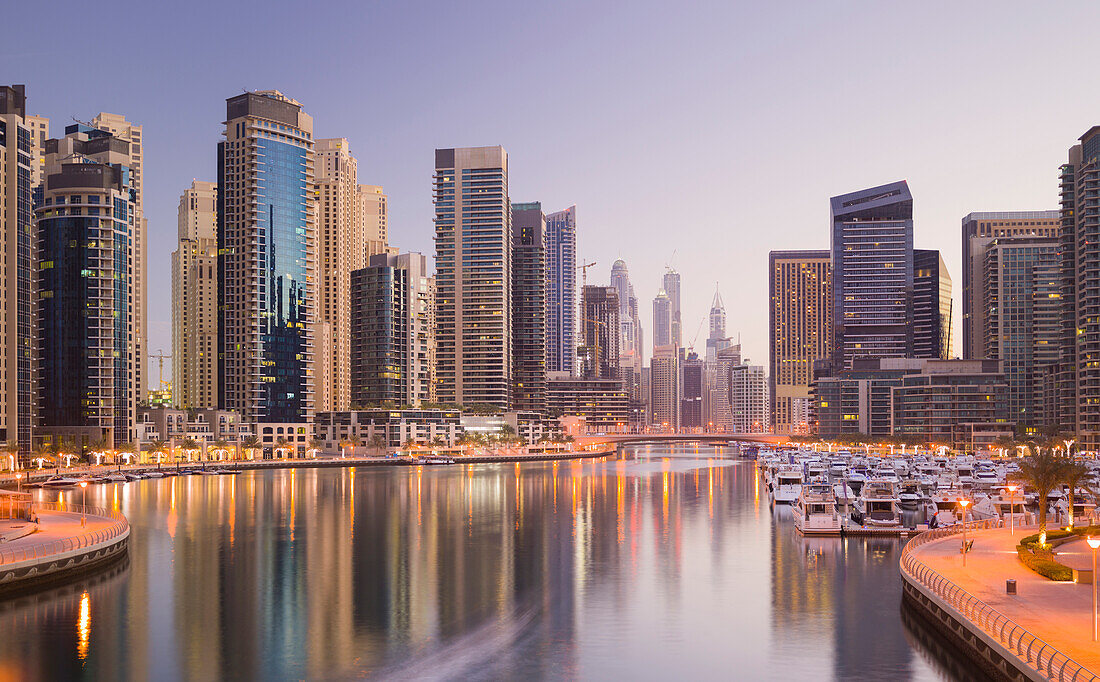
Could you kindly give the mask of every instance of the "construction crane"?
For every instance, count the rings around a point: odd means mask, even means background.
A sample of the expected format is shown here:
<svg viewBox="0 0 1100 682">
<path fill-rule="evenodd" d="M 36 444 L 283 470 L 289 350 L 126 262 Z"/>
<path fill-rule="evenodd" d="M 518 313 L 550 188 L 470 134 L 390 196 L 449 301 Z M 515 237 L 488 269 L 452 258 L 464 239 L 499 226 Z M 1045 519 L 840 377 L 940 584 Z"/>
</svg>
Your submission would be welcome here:
<svg viewBox="0 0 1100 682">
<path fill-rule="evenodd" d="M 694 347 L 700 333 L 703 325 L 707 320 L 709 314 L 704 316 L 701 320 L 696 332 L 691 342 L 687 347 L 688 351 L 694 352 Z"/>
<path fill-rule="evenodd" d="M 582 296 L 583 294 L 583 290 L 586 285 L 587 279 L 587 269 L 596 265 L 596 262 L 590 262 L 592 263 L 583 264 L 576 266 L 576 269 L 581 270 L 582 274 Z"/>
<path fill-rule="evenodd" d="M 162 391 L 167 384 L 171 383 L 165 381 L 163 377 L 163 365 L 165 359 L 171 359 L 173 356 L 164 354 L 162 349 L 158 349 L 156 354 L 150 354 L 150 358 L 156 359 L 158 362 L 159 385 Z"/>
</svg>

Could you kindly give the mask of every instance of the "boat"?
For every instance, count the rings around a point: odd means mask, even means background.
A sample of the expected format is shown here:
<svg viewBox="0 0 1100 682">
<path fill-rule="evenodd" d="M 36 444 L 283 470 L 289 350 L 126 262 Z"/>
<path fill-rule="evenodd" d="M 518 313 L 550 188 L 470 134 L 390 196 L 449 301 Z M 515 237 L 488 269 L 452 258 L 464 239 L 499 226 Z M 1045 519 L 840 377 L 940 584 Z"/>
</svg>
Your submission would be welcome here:
<svg viewBox="0 0 1100 682">
<path fill-rule="evenodd" d="M 115 472 L 110 474 L 105 477 L 107 482 L 126 482 L 130 479 L 120 473 Z"/>
<path fill-rule="evenodd" d="M 836 507 L 832 487 L 826 482 L 814 482 L 800 486 L 801 490 L 796 502 L 792 507 L 792 514 L 796 529 L 804 535 L 835 535 L 840 533 L 842 521 Z"/>
<path fill-rule="evenodd" d="M 776 472 L 772 495 L 774 504 L 792 504 L 798 499 L 803 483 L 803 473 L 798 467 L 788 466 L 782 468 Z"/>
<path fill-rule="evenodd" d="M 908 511 L 915 511 L 919 509 L 924 498 L 919 489 L 919 482 L 910 480 L 902 483 L 901 491 L 898 495 L 899 505 L 900 508 Z"/>
<path fill-rule="evenodd" d="M 41 483 L 41 487 L 48 488 L 65 488 L 78 486 L 85 479 L 55 475 L 50 477 Z"/>
<path fill-rule="evenodd" d="M 874 479 L 868 481 L 864 486 L 853 507 L 852 520 L 867 527 L 892 528 L 901 527 L 901 518 L 897 495 L 892 481 L 884 479 Z"/>
</svg>

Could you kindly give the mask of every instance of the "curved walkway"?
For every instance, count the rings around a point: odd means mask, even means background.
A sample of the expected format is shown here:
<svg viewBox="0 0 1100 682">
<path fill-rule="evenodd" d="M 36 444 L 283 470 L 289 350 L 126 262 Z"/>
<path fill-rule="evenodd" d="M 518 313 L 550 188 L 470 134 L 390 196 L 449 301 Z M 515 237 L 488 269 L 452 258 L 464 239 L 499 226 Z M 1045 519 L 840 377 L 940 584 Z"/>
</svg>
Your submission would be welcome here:
<svg viewBox="0 0 1100 682">
<path fill-rule="evenodd" d="M 1017 529 L 1013 536 L 1008 529 L 969 531 L 967 540 L 973 540 L 972 550 L 967 554 L 965 567 L 960 549 L 961 537 L 953 528 L 922 534 L 909 543 L 902 555 L 902 569 L 904 578 L 927 595 L 933 595 L 967 624 L 970 630 L 1017 659 L 1018 666 L 1035 679 L 1093 680 L 1100 669 L 1100 646 L 1092 641 L 1092 586 L 1051 581 L 1031 571 L 1019 561 L 1015 547 L 1020 538 L 1035 531 Z M 1013 596 L 1006 593 L 1006 579 L 1016 579 L 1018 593 Z"/>
</svg>

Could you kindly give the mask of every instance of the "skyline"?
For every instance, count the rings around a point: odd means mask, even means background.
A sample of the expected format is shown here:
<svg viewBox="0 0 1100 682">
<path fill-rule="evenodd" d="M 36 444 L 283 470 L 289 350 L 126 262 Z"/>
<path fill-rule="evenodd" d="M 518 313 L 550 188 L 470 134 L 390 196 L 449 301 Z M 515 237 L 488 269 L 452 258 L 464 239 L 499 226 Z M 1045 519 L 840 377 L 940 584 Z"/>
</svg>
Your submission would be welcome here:
<svg viewBox="0 0 1100 682">
<path fill-rule="evenodd" d="M 226 8 L 224 25 L 205 22 L 202 6 L 179 18 L 156 6 L 136 14 L 86 17 L 86 29 L 132 34 L 134 41 L 103 44 L 103 58 L 131 59 L 132 77 L 98 83 L 55 79 L 77 55 L 70 50 L 43 51 L 25 35 L 1 47 L 9 82 L 27 83 L 28 112 L 50 117 L 56 126 L 103 111 L 121 114 L 146 129 L 146 216 L 149 221 L 149 353 L 171 346 L 168 261 L 175 244 L 176 206 L 192 179 L 215 180 L 224 99 L 247 89 L 277 88 L 298 100 L 315 119 L 318 137 L 347 137 L 360 162 L 360 181 L 383 186 L 390 197 L 391 244 L 432 254 L 431 162 L 435 148 L 501 144 L 510 154 L 513 201 L 541 201 L 547 212 L 578 205 L 578 258 L 597 261 L 588 282 L 606 284 L 615 258 L 626 259 L 641 307 L 647 312 L 673 248 L 678 249 L 672 265 L 683 274 L 683 336 L 686 345 L 707 315 L 716 280 L 728 307 L 728 333 L 741 336 L 745 356 L 762 365 L 767 359 L 767 254 L 770 250 L 828 248 L 828 197 L 905 178 L 914 194 L 915 247 L 941 249 L 953 279 L 961 279 L 961 218 L 974 211 L 1048 210 L 1057 208 L 1057 170 L 1069 146 L 1095 122 L 1100 96 L 1076 89 L 1073 73 L 1059 66 L 1085 54 L 1064 39 L 1065 28 L 1100 16 L 1100 10 L 1084 4 L 1003 12 L 1003 5 L 882 8 L 862 2 L 833 8 L 714 7 L 665 17 L 646 4 L 627 17 L 597 6 L 520 7 L 480 2 L 476 6 L 424 8 L 377 4 L 368 11 L 349 5 L 316 9 L 317 21 L 304 28 Z M 244 15 L 265 30 L 232 44 L 261 58 L 246 62 L 247 76 L 220 67 L 230 55 L 223 33 Z M 470 78 L 439 79 L 438 63 L 459 58 L 442 38 L 461 27 L 474 32 L 459 61 Z M 59 3 L 44 7 L 16 7 L 13 20 L 51 23 L 68 7 Z M 1032 93 L 1074 92 L 1071 103 L 1036 103 Z M 528 25 L 555 39 L 529 51 Z M 902 30 L 872 32 L 887 16 Z M 178 32 L 168 36 L 154 27 L 170 18 Z M 911 90 L 874 88 L 885 82 L 905 84 Z M 776 24 L 789 29 L 772 44 Z M 285 49 L 292 36 L 303 49 Z M 486 83 L 501 86 L 486 96 Z"/>
</svg>

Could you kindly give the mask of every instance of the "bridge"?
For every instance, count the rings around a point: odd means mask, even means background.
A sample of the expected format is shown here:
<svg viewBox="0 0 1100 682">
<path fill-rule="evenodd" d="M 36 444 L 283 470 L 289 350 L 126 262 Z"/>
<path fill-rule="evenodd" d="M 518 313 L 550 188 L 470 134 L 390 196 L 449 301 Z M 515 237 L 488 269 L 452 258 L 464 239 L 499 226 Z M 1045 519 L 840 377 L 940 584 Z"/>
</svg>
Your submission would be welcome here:
<svg viewBox="0 0 1100 682">
<path fill-rule="evenodd" d="M 727 444 L 733 441 L 752 443 L 771 444 L 777 445 L 786 443 L 790 441 L 790 436 L 780 434 L 758 433 L 716 433 L 694 434 L 646 433 L 637 434 L 616 434 L 575 436 L 575 443 L 579 446 L 585 446 L 595 444 L 615 444 L 694 442 L 717 444 Z"/>
</svg>

